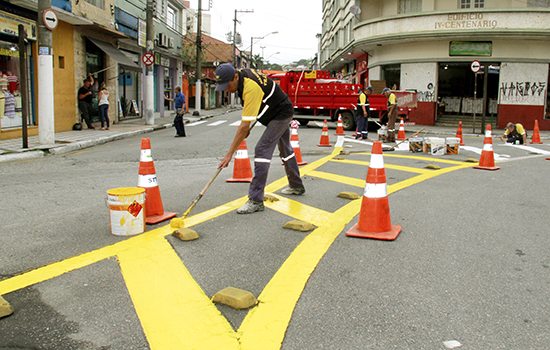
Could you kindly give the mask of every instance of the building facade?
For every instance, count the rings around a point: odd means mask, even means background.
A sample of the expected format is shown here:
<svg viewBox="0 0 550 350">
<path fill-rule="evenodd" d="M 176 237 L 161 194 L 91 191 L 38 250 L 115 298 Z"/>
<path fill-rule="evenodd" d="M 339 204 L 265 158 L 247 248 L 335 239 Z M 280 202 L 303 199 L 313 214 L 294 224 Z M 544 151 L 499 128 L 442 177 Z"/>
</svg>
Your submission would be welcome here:
<svg viewBox="0 0 550 350">
<path fill-rule="evenodd" d="M 95 82 L 92 88 L 95 96 L 93 104 L 97 108 L 97 94 L 103 82 L 110 92 L 109 118 L 115 123 L 124 118 L 142 117 L 144 106 L 145 66 L 141 60 L 146 51 L 146 12 L 142 2 L 133 0 L 51 0 L 51 7 L 58 17 L 58 25 L 52 33 L 54 108 L 54 128 L 55 132 L 71 130 L 75 122 L 80 122 L 77 93 L 88 73 L 92 73 Z M 17 33 L 17 24 L 23 24 L 26 29 L 29 43 L 26 47 L 29 106 L 28 135 L 37 135 L 39 121 L 37 76 L 38 4 L 36 0 L 0 1 L 0 139 L 21 137 L 23 120 L 19 82 L 19 53 Z M 194 11 L 189 8 L 189 1 L 173 0 L 160 0 L 155 2 L 153 23 L 154 27 L 154 111 L 157 117 L 173 112 L 174 104 L 164 100 L 164 95 L 173 95 L 173 88 L 183 83 L 183 37 L 194 22 Z M 97 122 L 100 116 L 96 114 L 91 118 Z"/>
<path fill-rule="evenodd" d="M 434 125 L 438 117 L 447 114 L 457 114 L 466 117 L 476 115 L 502 129 L 509 121 L 522 123 L 527 129 L 532 129 L 537 119 L 542 130 L 550 130 L 549 92 L 550 34 L 550 1 L 543 0 L 323 0 L 323 28 L 320 43 L 319 61 L 321 68 L 354 79 L 363 84 L 383 83 L 392 89 L 417 91 L 419 99 L 418 108 L 411 113 L 411 119 L 419 124 Z M 475 73 L 475 61 L 479 62 L 480 69 Z"/>
</svg>

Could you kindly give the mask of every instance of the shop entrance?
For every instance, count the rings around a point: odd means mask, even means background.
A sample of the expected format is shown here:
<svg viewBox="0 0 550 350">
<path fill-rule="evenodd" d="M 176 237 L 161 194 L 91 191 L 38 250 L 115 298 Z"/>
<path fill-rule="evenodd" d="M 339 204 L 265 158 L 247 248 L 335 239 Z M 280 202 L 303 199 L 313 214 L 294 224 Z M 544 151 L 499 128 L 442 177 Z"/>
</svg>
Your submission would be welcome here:
<svg viewBox="0 0 550 350">
<path fill-rule="evenodd" d="M 454 119 L 449 117 L 456 116 L 460 116 L 465 124 L 473 124 L 474 111 L 476 118 L 476 125 L 480 126 L 487 123 L 496 124 L 498 101 L 500 64 L 483 62 L 481 70 L 475 75 L 470 68 L 471 62 L 463 62 L 455 63 L 439 63 L 438 102 L 438 123 L 447 119 Z M 477 79 L 477 90 L 475 89 L 476 85 Z"/>
<path fill-rule="evenodd" d="M 86 76 L 88 73 L 92 73 L 94 80 L 94 84 L 91 86 L 93 95 L 93 99 L 92 103 L 93 109 L 91 116 L 92 122 L 96 122 L 100 121 L 99 113 L 98 108 L 98 95 L 100 84 L 105 81 L 105 71 L 103 71 L 105 62 L 104 53 L 101 49 L 97 47 L 94 43 L 87 39 L 86 42 Z M 93 74 L 98 71 L 100 73 Z"/>
</svg>

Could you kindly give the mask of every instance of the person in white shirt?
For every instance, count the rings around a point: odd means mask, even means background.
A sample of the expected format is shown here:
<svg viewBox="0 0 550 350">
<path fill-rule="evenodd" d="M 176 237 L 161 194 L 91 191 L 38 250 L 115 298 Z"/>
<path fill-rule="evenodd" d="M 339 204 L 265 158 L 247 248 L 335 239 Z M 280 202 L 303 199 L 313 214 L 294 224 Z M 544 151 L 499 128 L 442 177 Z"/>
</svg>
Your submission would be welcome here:
<svg viewBox="0 0 550 350">
<path fill-rule="evenodd" d="M 101 85 L 100 90 L 98 94 L 98 104 L 99 112 L 101 119 L 101 126 L 100 130 L 110 130 L 110 123 L 108 115 L 109 101 L 109 93 L 104 82 Z M 106 124 L 106 128 L 104 128 L 105 122 Z"/>
</svg>

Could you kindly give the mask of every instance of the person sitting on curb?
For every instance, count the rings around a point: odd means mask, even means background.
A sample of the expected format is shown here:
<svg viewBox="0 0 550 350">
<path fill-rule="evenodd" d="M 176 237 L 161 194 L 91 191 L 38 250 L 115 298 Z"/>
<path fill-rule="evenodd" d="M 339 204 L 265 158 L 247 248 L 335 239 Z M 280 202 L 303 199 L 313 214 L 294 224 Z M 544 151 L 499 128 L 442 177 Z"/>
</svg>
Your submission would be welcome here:
<svg viewBox="0 0 550 350">
<path fill-rule="evenodd" d="M 507 143 L 516 143 L 522 144 L 526 144 L 527 138 L 527 134 L 525 130 L 522 125 L 523 124 L 518 123 L 516 124 L 509 122 L 506 127 L 504 134 L 501 136 L 501 140 L 505 142 L 505 137 Z"/>
</svg>

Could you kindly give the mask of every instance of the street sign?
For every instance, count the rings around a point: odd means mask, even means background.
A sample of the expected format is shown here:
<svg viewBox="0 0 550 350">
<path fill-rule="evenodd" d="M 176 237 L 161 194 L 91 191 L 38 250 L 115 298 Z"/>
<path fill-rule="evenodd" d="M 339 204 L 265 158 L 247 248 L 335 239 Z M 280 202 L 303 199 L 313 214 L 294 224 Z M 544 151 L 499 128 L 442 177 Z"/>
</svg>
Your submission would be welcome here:
<svg viewBox="0 0 550 350">
<path fill-rule="evenodd" d="M 55 30 L 58 24 L 58 19 L 56 13 L 51 9 L 45 9 L 43 13 L 43 19 L 44 25 L 50 30 Z"/>
<path fill-rule="evenodd" d="M 142 60 L 144 64 L 148 66 L 154 64 L 155 60 L 154 55 L 151 53 L 146 53 L 142 56 Z"/>
<path fill-rule="evenodd" d="M 479 61 L 475 60 L 471 63 L 471 69 L 473 73 L 478 73 L 480 71 L 481 67 L 481 65 Z"/>
</svg>

